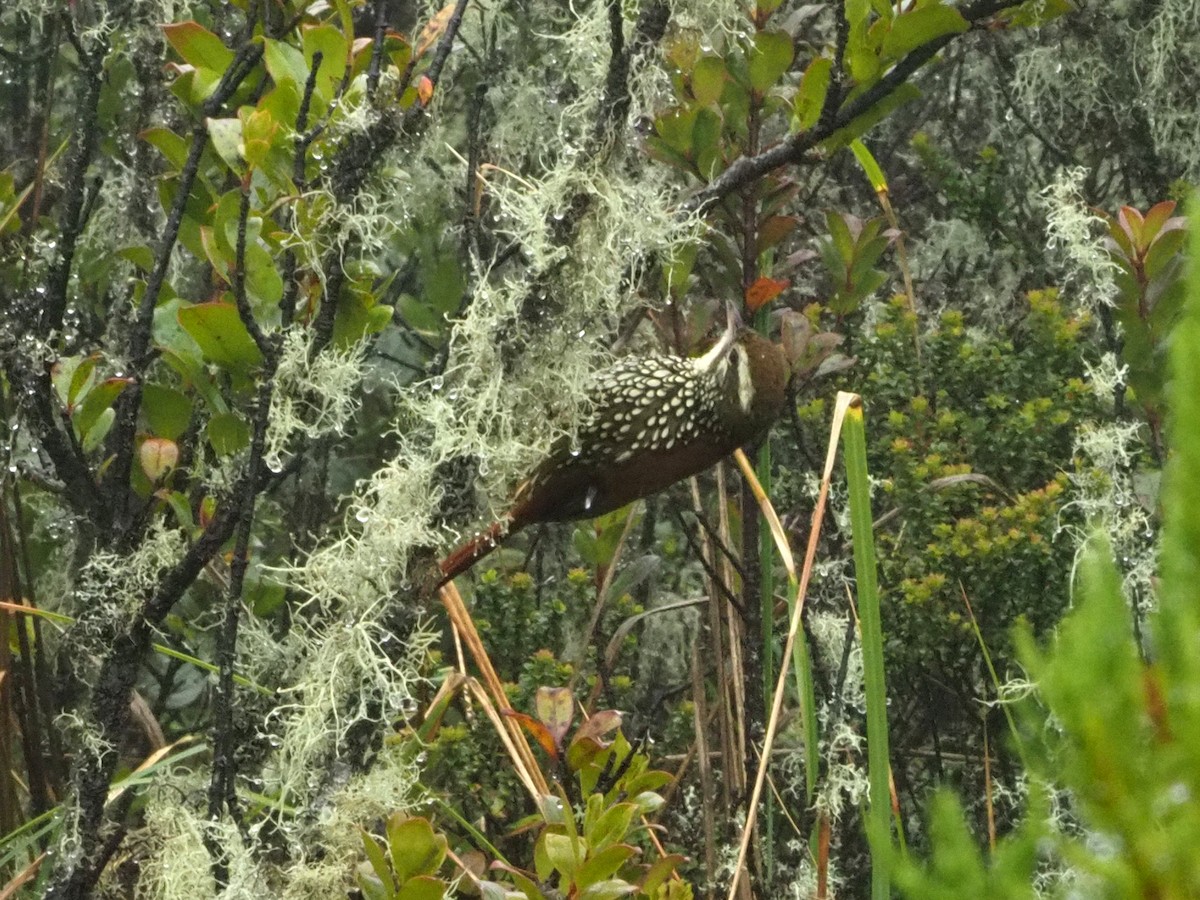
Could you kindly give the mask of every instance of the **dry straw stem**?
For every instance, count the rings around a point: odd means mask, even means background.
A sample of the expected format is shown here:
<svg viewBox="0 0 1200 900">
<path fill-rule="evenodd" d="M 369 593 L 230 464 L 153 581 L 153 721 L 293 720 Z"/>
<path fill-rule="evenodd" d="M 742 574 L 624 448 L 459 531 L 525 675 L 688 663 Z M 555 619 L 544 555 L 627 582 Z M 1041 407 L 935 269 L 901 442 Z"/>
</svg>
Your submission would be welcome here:
<svg viewBox="0 0 1200 900">
<path fill-rule="evenodd" d="M 813 514 L 803 567 L 801 571 L 787 637 L 760 759 L 769 759 L 778 727 L 793 648 L 801 624 L 805 598 L 813 566 L 843 422 L 849 410 L 861 404 L 861 396 L 847 392 L 838 392 L 819 493 Z M 757 808 L 766 779 L 767 764 L 758 765 L 755 782 L 748 805 L 728 900 L 735 900 L 740 874 L 745 867 L 750 838 L 755 825 Z M 749 463 L 739 451 L 738 461 L 745 473 L 749 468 Z M 786 539 L 781 528 L 776 539 L 786 545 Z M 771 507 L 764 495 L 760 500 L 765 510 Z M 790 560 L 790 550 L 786 553 L 780 549 L 785 561 Z M 769 522 L 774 516 L 773 509 L 768 517 Z M 794 573 L 794 568 L 789 567 L 789 574 Z M 752 486 L 758 483 L 752 480 Z"/>
<path fill-rule="evenodd" d="M 501 683 L 492 665 L 479 635 L 456 587 L 451 582 L 439 588 L 439 596 L 451 620 L 453 628 L 460 634 L 481 673 L 496 706 L 503 710 L 509 708 L 508 700 Z M 519 775 L 539 807 L 544 796 L 550 793 L 547 782 L 535 759 L 519 724 L 508 716 L 502 720 L 489 703 L 484 708 L 513 759 Z M 482 692 L 477 692 L 477 696 L 483 697 Z"/>
</svg>

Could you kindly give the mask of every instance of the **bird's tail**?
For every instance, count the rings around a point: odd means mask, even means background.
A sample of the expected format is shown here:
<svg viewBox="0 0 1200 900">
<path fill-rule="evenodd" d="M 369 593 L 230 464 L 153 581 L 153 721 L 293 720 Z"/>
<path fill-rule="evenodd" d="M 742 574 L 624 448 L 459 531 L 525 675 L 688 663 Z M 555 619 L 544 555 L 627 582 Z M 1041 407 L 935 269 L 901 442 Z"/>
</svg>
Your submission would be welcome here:
<svg viewBox="0 0 1200 900">
<path fill-rule="evenodd" d="M 440 562 L 441 577 L 437 585 L 438 588 L 470 569 L 473 565 L 496 549 L 512 532 L 509 523 L 503 519 L 495 522 L 486 530 L 477 534 L 471 539 L 462 544 Z"/>
</svg>

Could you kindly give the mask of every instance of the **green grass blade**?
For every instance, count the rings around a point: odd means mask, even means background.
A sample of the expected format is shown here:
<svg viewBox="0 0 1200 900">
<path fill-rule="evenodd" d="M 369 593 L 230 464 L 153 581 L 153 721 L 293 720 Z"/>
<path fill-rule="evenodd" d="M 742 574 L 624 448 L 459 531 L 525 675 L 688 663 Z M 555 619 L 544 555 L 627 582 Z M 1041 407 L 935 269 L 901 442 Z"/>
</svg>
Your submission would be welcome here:
<svg viewBox="0 0 1200 900">
<path fill-rule="evenodd" d="M 862 641 L 867 723 L 869 792 L 868 829 L 873 835 L 891 835 L 891 805 L 887 710 L 880 603 L 878 592 L 866 452 L 865 429 L 861 404 L 848 410 L 843 430 L 843 438 L 848 480 L 858 607 Z M 890 896 L 890 853 L 872 849 L 872 900 L 884 900 Z"/>
</svg>

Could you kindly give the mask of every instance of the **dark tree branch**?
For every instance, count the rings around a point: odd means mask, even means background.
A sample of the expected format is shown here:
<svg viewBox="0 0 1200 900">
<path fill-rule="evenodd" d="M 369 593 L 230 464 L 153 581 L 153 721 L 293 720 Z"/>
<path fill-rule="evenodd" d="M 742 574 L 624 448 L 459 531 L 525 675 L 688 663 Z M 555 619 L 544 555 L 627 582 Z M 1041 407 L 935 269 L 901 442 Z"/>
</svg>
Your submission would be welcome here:
<svg viewBox="0 0 1200 900">
<path fill-rule="evenodd" d="M 79 56 L 84 86 L 77 119 L 78 123 L 72 138 L 71 153 L 66 166 L 66 177 L 63 184 L 64 207 L 60 222 L 59 253 L 56 263 L 49 273 L 45 302 L 39 321 L 39 333 L 47 337 L 52 330 L 61 328 L 67 301 L 68 287 L 74 254 L 85 220 L 82 214 L 86 197 L 85 184 L 86 174 L 98 141 L 97 114 L 103 79 L 99 62 L 94 61 L 79 44 L 72 22 L 67 16 L 66 31 Z"/>
<path fill-rule="evenodd" d="M 372 55 L 367 77 L 367 96 L 373 96 L 378 87 L 381 71 L 387 27 L 387 0 L 375 0 L 374 9 L 375 16 L 374 27 L 374 43 L 372 49 Z"/>
<path fill-rule="evenodd" d="M 919 69 L 956 38 L 957 34 L 949 34 L 931 41 L 908 54 L 875 84 L 841 108 L 826 122 L 806 131 L 795 134 L 771 148 L 754 156 L 738 159 L 716 179 L 682 204 L 681 211 L 686 214 L 707 212 L 722 198 L 755 182 L 768 173 L 787 164 L 802 162 L 809 151 L 890 96 Z M 973 25 L 1003 9 L 1018 5 L 1021 0 L 982 0 L 962 10 L 965 19 Z"/>
</svg>

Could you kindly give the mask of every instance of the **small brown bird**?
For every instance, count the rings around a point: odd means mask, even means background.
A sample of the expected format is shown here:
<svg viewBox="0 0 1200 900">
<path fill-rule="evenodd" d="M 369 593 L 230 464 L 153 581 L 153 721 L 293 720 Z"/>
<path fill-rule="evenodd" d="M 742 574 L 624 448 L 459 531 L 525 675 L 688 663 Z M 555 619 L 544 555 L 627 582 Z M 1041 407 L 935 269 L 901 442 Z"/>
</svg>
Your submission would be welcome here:
<svg viewBox="0 0 1200 900">
<path fill-rule="evenodd" d="M 594 403 L 573 442 L 567 437 L 556 442 L 545 459 L 516 491 L 509 513 L 442 560 L 439 586 L 458 576 L 512 535 L 531 524 L 593 518 L 660 491 L 682 479 L 700 473 L 740 447 L 763 438 L 783 408 L 790 371 L 781 348 L 742 325 L 734 307 L 729 304 L 727 329 L 708 353 L 694 359 L 659 354 L 623 359 L 594 377 Z"/>
</svg>

